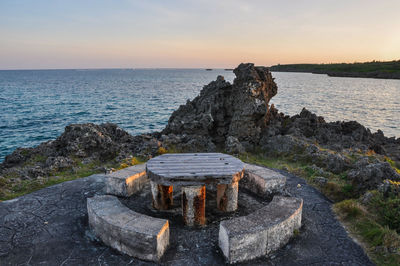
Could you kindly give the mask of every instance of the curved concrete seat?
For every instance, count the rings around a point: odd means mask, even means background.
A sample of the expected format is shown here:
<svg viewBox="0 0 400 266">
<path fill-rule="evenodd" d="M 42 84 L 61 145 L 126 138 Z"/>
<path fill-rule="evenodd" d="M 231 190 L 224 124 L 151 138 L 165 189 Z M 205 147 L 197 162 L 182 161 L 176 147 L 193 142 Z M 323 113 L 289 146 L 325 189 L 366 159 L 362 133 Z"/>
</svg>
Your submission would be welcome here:
<svg viewBox="0 0 400 266">
<path fill-rule="evenodd" d="M 106 175 L 105 181 L 105 185 L 106 193 L 109 194 L 119 196 L 128 197 L 135 193 L 135 192 L 140 191 L 148 180 L 146 173 L 146 164 L 140 164 L 129 167 L 123 169 Z"/>
<path fill-rule="evenodd" d="M 229 263 L 234 263 L 248 260 L 267 255 L 283 246 L 289 241 L 295 230 L 301 228 L 301 221 L 303 200 L 298 198 L 275 196 L 270 204 L 250 214 L 250 215 L 223 221 L 220 223 L 219 236 L 219 245 L 224 255 Z"/>
<path fill-rule="evenodd" d="M 169 224 L 168 220 L 155 218 L 134 212 L 122 204 L 116 197 L 108 195 L 91 197 L 87 199 L 87 207 L 88 211 L 89 225 L 96 236 L 102 240 L 105 244 L 114 248 L 121 252 L 143 260 L 157 261 L 161 258 L 169 243 Z"/>
<path fill-rule="evenodd" d="M 282 193 L 283 190 L 286 184 L 286 177 L 277 172 L 264 167 L 249 164 L 245 164 L 245 171 L 243 179 L 240 182 L 240 186 L 245 188 L 258 195 L 264 197 L 269 197 L 277 193 Z"/>
</svg>

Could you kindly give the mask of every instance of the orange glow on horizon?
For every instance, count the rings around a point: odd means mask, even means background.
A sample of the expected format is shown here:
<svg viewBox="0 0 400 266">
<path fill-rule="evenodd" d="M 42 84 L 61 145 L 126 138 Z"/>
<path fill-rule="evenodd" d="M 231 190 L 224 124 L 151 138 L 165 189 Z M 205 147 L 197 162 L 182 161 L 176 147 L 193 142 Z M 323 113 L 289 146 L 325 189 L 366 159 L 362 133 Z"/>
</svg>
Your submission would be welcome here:
<svg viewBox="0 0 400 266">
<path fill-rule="evenodd" d="M 314 0 L 295 2 L 277 2 L 267 1 L 245 2 L 237 0 L 215 2 L 210 0 L 182 3 L 176 0 L 165 2 L 153 2 L 129 1 L 111 8 L 105 3 L 94 6 L 89 4 L 66 1 L 58 5 L 46 0 L 41 3 L 26 2 L 23 9 L 8 0 L 3 0 L 0 9 L 0 32 L 2 39 L 0 46 L 0 69 L 87 68 L 155 68 L 159 67 L 182 68 L 233 68 L 241 62 L 253 62 L 258 65 L 268 65 L 294 63 L 346 63 L 372 61 L 387 61 L 400 59 L 400 21 L 397 13 L 400 8 L 400 1 L 391 0 L 380 2 L 370 0 L 336 1 L 328 5 Z"/>
</svg>

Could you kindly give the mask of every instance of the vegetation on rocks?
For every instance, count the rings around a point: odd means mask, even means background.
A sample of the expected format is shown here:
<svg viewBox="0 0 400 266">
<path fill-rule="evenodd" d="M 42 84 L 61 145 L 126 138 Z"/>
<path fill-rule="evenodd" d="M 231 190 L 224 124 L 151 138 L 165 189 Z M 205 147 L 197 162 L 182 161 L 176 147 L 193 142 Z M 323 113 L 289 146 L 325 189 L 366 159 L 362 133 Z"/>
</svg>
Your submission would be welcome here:
<svg viewBox="0 0 400 266">
<path fill-rule="evenodd" d="M 347 63 L 315 64 L 282 64 L 271 66 L 270 69 L 271 71 L 294 72 L 306 72 L 320 74 L 327 74 L 331 76 L 356 77 L 386 78 L 396 79 L 400 79 L 400 60 L 395 61 L 388 61 L 384 62 L 376 61 L 361 63 Z"/>
<path fill-rule="evenodd" d="M 368 254 L 377 265 L 400 265 L 400 236 L 394 228 L 396 225 L 389 222 L 387 223 L 383 222 L 389 217 L 396 217 L 392 215 L 400 216 L 399 209 L 392 210 L 386 209 L 377 211 L 377 209 L 371 207 L 372 202 L 377 201 L 384 205 L 390 201 L 389 199 L 382 199 L 383 195 L 382 192 L 374 191 L 370 202 L 365 202 L 363 198 L 357 199 L 350 199 L 339 202 L 334 205 L 334 210 L 340 219 L 346 226 L 349 231 L 362 243 Z M 392 224 L 392 226 L 387 225 Z"/>
<path fill-rule="evenodd" d="M 143 157 L 130 157 L 121 160 L 115 159 L 106 161 L 94 160 L 89 162 L 78 158 L 73 158 L 71 166 L 64 168 L 51 171 L 48 175 L 35 178 L 22 178 L 17 170 L 7 172 L 4 176 L 0 176 L 0 201 L 12 199 L 52 185 L 58 184 L 63 182 L 85 177 L 95 174 L 117 171 L 133 165 L 144 163 L 147 159 Z M 33 164 L 37 157 L 34 157 L 34 159 L 27 162 L 27 166 Z"/>
<path fill-rule="evenodd" d="M 245 162 L 266 166 L 272 168 L 283 170 L 304 178 L 308 183 L 315 187 L 335 203 L 334 210 L 341 221 L 345 224 L 347 228 L 363 245 L 371 259 L 378 265 L 400 265 L 400 181 L 385 180 L 376 190 L 368 191 L 362 194 L 353 189 L 352 183 L 347 176 L 348 171 L 337 173 L 330 172 L 329 169 L 319 167 L 304 159 L 298 159 L 299 157 L 294 154 L 287 156 L 278 155 L 272 156 L 267 155 L 261 151 L 253 153 L 245 153 L 238 156 Z M 381 159 L 388 160 L 387 158 L 377 158 L 376 154 L 370 152 L 364 155 L 359 154 L 350 156 L 353 162 L 357 162 L 357 157 L 369 156 L 371 160 L 377 160 Z"/>
<path fill-rule="evenodd" d="M 236 78 L 232 85 L 221 76 L 203 88 L 198 97 L 182 106 L 172 114 L 164 131 L 136 136 L 132 136 L 114 124 L 77 124 L 67 126 L 64 133 L 54 141 L 45 142 L 34 148 L 20 148 L 10 154 L 0 166 L 0 200 L 9 199 L 49 185 L 93 174 L 125 168 L 166 152 L 211 152 L 220 151 L 238 155 L 244 161 L 287 171 L 302 177 L 337 204 L 335 209 L 344 222 L 348 224 L 351 231 L 366 243 L 367 250 L 375 262 L 390 264 L 400 256 L 395 248 L 399 230 L 399 195 L 396 189 L 400 180 L 400 138 L 388 138 L 380 131 L 373 133 L 356 121 L 342 122 L 328 122 L 304 108 L 298 115 L 289 116 L 279 112 L 269 101 L 277 92 L 277 87 L 268 69 L 264 67 L 256 67 L 252 64 L 241 64 L 234 71 Z"/>
<path fill-rule="evenodd" d="M 111 167 L 116 165 L 110 163 L 105 165 L 99 162 L 93 162 L 85 164 L 76 160 L 73 167 L 68 167 L 57 171 L 53 171 L 47 176 L 39 176 L 36 178 L 22 178 L 18 171 L 8 171 L 7 173 L 0 177 L 0 201 L 12 199 L 31 192 L 53 185 L 83 177 L 89 176 L 93 174 L 104 172 L 103 168 L 107 165 Z"/>
</svg>

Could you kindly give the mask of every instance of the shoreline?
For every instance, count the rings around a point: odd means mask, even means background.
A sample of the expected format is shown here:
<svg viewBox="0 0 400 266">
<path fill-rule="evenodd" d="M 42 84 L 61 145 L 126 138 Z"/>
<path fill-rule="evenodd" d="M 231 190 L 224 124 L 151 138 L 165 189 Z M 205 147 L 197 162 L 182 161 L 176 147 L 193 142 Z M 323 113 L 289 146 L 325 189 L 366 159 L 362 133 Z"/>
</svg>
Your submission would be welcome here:
<svg viewBox="0 0 400 266">
<path fill-rule="evenodd" d="M 256 67 L 252 64 L 241 64 L 234 71 L 236 78 L 232 85 L 221 76 L 204 87 L 198 96 L 173 112 L 163 131 L 133 136 L 116 125 L 109 123 L 99 125 L 91 124 L 72 124 L 67 126 L 64 132 L 57 139 L 45 142 L 34 148 L 18 148 L 0 164 L 0 201 L 14 198 L 64 181 L 78 179 L 98 173 L 107 173 L 145 162 L 152 157 L 165 153 L 198 152 L 222 152 L 234 155 L 246 162 L 281 170 L 301 177 L 310 185 L 316 188 L 334 203 L 338 213 L 346 218 L 347 211 L 356 210 L 357 219 L 367 223 L 374 230 L 385 236 L 400 240 L 395 225 L 382 224 L 374 218 L 384 214 L 373 203 L 380 200 L 384 206 L 391 204 L 392 198 L 384 198 L 385 193 L 396 190 L 397 183 L 400 179 L 400 138 L 387 138 L 380 129 L 374 133 L 356 121 L 348 121 L 326 122 L 324 118 L 313 113 L 304 108 L 299 114 L 292 116 L 279 112 L 270 101 L 278 92 L 278 88 L 268 69 L 264 67 Z M 385 261 L 389 258 L 400 261 L 400 257 L 390 251 L 399 247 L 395 246 L 396 241 L 392 243 L 381 243 L 385 249 L 367 250 L 376 262 Z M 362 239 L 369 245 L 378 246 L 364 236 Z M 362 232 L 355 227 L 354 232 L 362 236 Z"/>
<path fill-rule="evenodd" d="M 271 71 L 280 72 L 297 72 L 319 74 L 326 74 L 333 77 L 354 77 L 365 78 L 388 79 L 400 79 L 400 60 L 395 61 L 376 61 L 360 63 L 341 63 L 319 64 L 282 64 L 274 65 L 269 68 Z"/>
<path fill-rule="evenodd" d="M 395 76 L 390 75 L 392 74 L 378 73 L 350 73 L 330 72 L 320 72 L 301 70 L 295 71 L 294 69 L 293 71 L 287 70 L 271 70 L 271 72 L 295 73 L 304 73 L 319 74 L 326 75 L 330 77 L 340 77 L 357 78 L 361 78 L 382 79 L 386 79 L 399 80 L 400 78 L 400 74 L 396 74 Z"/>
</svg>

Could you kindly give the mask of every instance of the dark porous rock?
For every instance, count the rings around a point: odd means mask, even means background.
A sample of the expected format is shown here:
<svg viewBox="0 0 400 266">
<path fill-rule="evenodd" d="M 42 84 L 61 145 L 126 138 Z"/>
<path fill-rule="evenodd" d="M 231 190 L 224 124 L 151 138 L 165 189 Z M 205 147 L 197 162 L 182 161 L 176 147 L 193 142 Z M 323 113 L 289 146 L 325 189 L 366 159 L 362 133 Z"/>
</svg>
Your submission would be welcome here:
<svg viewBox="0 0 400 266">
<path fill-rule="evenodd" d="M 364 191 L 368 189 L 373 189 L 377 187 L 386 179 L 396 180 L 400 180 L 400 175 L 391 167 L 389 163 L 385 162 L 381 162 L 377 163 L 374 163 L 354 169 L 348 172 L 348 176 L 352 181 L 353 185 L 356 189 L 360 191 Z"/>
<path fill-rule="evenodd" d="M 175 150 L 183 152 L 215 152 L 216 148 L 215 144 L 211 140 L 211 139 L 206 136 L 198 135 L 185 135 L 187 134 L 180 135 L 171 134 L 167 135 L 162 135 L 161 140 L 163 146 L 167 147 L 168 150 Z"/>
<path fill-rule="evenodd" d="M 400 138 L 386 138 L 380 130 L 375 133 L 371 133 L 371 131 L 355 121 L 346 121 L 326 122 L 323 117 L 315 115 L 305 108 L 303 108 L 299 115 L 295 115 L 290 117 L 278 112 L 275 108 L 271 108 L 271 115 L 268 122 L 268 126 L 264 130 L 262 139 L 264 139 L 262 144 L 267 142 L 264 140 L 278 135 L 289 135 L 306 140 L 335 151 L 340 151 L 347 149 L 359 150 L 361 152 L 366 152 L 371 150 L 378 154 L 385 155 L 396 161 L 400 161 Z"/>
<path fill-rule="evenodd" d="M 43 169 L 41 166 L 37 165 L 36 166 L 28 168 L 28 176 L 31 177 L 35 178 L 40 177 L 46 176 L 48 174 L 48 170 L 47 169 Z"/>
<path fill-rule="evenodd" d="M 250 147 L 258 142 L 261 136 L 262 129 L 266 125 L 269 114 L 269 102 L 273 96 L 277 95 L 277 86 L 267 68 L 263 67 L 256 67 L 252 64 L 240 64 L 234 71 L 235 75 L 237 76 L 233 83 L 232 98 L 233 112 L 228 135 L 236 137 L 242 142 L 246 143 Z"/>
<path fill-rule="evenodd" d="M 67 157 L 59 156 L 55 157 L 49 157 L 47 158 L 45 163 L 47 167 L 51 170 L 56 171 L 62 170 L 70 167 L 74 165 L 74 161 L 71 159 Z"/>
<path fill-rule="evenodd" d="M 289 155 L 295 153 L 300 153 L 306 150 L 308 143 L 304 140 L 295 136 L 289 135 L 276 135 L 278 136 L 269 137 L 261 139 L 260 144 L 264 151 L 268 154 L 275 155 L 273 154 L 282 155 Z"/>
<path fill-rule="evenodd" d="M 313 181 L 318 184 L 318 185 L 322 187 L 326 185 L 328 181 L 328 179 L 324 177 L 320 176 L 316 176 L 318 177 L 315 177 Z"/>
<path fill-rule="evenodd" d="M 367 156 L 363 156 L 359 158 L 358 158 L 356 162 L 353 164 L 352 168 L 356 169 L 360 169 L 370 164 L 374 163 L 378 163 L 380 162 L 377 158 L 370 156 L 372 157 Z"/>
<path fill-rule="evenodd" d="M 8 167 L 12 167 L 12 166 L 20 164 L 26 161 L 31 157 L 32 151 L 34 149 L 30 148 L 17 148 L 14 152 L 6 156 L 4 162 L 3 161 L 3 166 Z"/>
<path fill-rule="evenodd" d="M 378 191 L 382 192 L 385 195 L 383 196 L 387 196 L 390 191 L 391 193 L 391 186 L 392 188 L 390 181 L 388 180 L 384 180 L 378 187 Z"/>
<path fill-rule="evenodd" d="M 240 154 L 245 152 L 245 150 L 244 148 L 236 137 L 228 136 L 225 143 L 225 148 L 228 153 L 235 154 Z"/>
<path fill-rule="evenodd" d="M 261 136 L 262 129 L 266 124 L 269 112 L 269 101 L 277 92 L 277 87 L 268 69 L 264 67 L 256 67 L 252 64 L 240 64 L 234 71 L 236 78 L 232 84 L 226 82 L 222 76 L 218 76 L 216 80 L 204 87 L 199 96 L 183 105 L 171 115 L 168 124 L 162 133 L 165 135 L 196 135 L 205 136 L 211 140 L 217 147 L 224 147 L 227 142 L 227 136 L 235 137 L 243 147 L 247 149 L 254 148 L 258 143 Z"/>
<path fill-rule="evenodd" d="M 319 167 L 314 164 L 311 166 L 311 168 L 316 174 L 321 175 L 326 175 L 328 174 L 324 171 L 325 170 Z"/>
<path fill-rule="evenodd" d="M 161 134 L 155 133 L 153 134 L 145 134 L 134 136 L 125 142 L 120 143 L 119 154 L 117 160 L 130 157 L 133 155 L 145 158 L 150 158 L 156 155 L 159 149 L 163 145 L 159 139 Z"/>
<path fill-rule="evenodd" d="M 52 175 L 59 171 L 69 169 L 73 172 L 78 171 L 78 162 L 85 164 L 92 162 L 106 162 L 112 160 L 119 162 L 132 156 L 149 157 L 156 155 L 158 150 L 161 145 L 157 133 L 144 135 L 132 136 L 114 124 L 109 123 L 98 125 L 90 124 L 72 124 L 66 127 L 64 133 L 55 140 L 45 142 L 34 148 L 19 148 L 6 157 L 5 161 L 1 165 L 0 174 L 7 176 L 18 176 L 24 179 L 35 179 Z"/>
<path fill-rule="evenodd" d="M 374 195 L 374 194 L 369 191 L 368 191 L 361 197 L 361 201 L 364 205 L 368 205 L 371 201 Z"/>
<path fill-rule="evenodd" d="M 82 157 L 95 157 L 101 160 L 106 160 L 115 157 L 119 151 L 117 143 L 124 142 L 125 139 L 132 138 L 129 134 L 114 124 L 108 123 L 100 125 L 90 124 L 73 124 L 66 127 L 64 133 L 55 141 L 54 146 L 60 155 Z"/>
<path fill-rule="evenodd" d="M 346 170 L 350 167 L 350 164 L 349 159 L 348 159 L 341 154 L 339 153 L 329 153 L 326 158 L 325 164 L 325 168 L 332 172 L 337 174 L 342 172 Z"/>
<path fill-rule="evenodd" d="M 370 187 L 381 179 L 382 171 L 372 170 L 363 178 L 356 173 L 371 164 L 377 164 L 390 160 L 392 166 L 400 166 L 400 138 L 387 138 L 379 129 L 375 134 L 356 121 L 346 121 L 326 122 L 324 118 L 304 108 L 297 115 L 289 116 L 278 111 L 270 101 L 277 93 L 277 85 L 268 69 L 249 63 L 239 65 L 234 71 L 236 77 L 231 85 L 221 76 L 204 87 L 196 98 L 179 107 L 171 116 L 165 129 L 161 132 L 132 136 L 114 124 L 108 123 L 99 125 L 91 124 L 75 124 L 67 126 L 64 133 L 55 140 L 43 143 L 34 148 L 19 148 L 5 158 L 4 163 L 0 164 L 0 174 L 7 177 L 32 178 L 49 175 L 61 170 L 76 168 L 81 164 L 113 162 L 121 162 L 134 156 L 149 158 L 159 154 L 160 146 L 169 151 L 192 152 L 212 152 L 219 150 L 234 154 L 257 151 L 272 156 L 276 155 L 285 156 L 291 160 L 314 164 L 325 171 L 338 174 L 351 170 L 354 180 L 368 180 L 363 188 Z M 354 165 L 354 159 L 364 155 L 374 155 L 358 161 Z M 389 173 L 389 167 L 384 173 Z"/>
<path fill-rule="evenodd" d="M 218 76 L 216 80 L 205 86 L 198 96 L 194 100 L 186 102 L 186 105 L 182 105 L 172 114 L 166 127 L 163 131 L 164 134 L 187 135 L 199 135 L 208 136 L 213 128 L 215 123 L 219 127 L 225 118 L 225 114 L 224 110 L 227 108 L 231 108 L 229 105 L 230 97 L 225 97 L 232 92 L 232 85 L 228 82 L 226 82 L 222 76 Z"/>
</svg>

